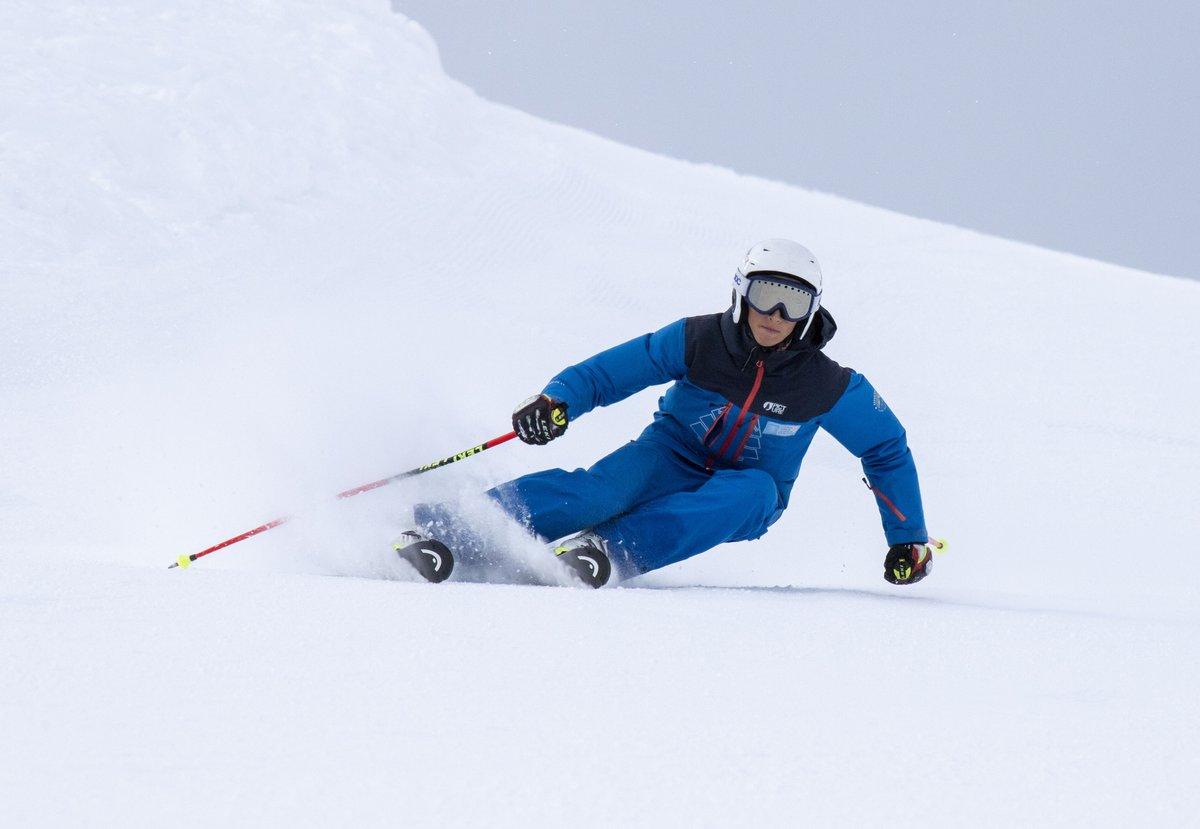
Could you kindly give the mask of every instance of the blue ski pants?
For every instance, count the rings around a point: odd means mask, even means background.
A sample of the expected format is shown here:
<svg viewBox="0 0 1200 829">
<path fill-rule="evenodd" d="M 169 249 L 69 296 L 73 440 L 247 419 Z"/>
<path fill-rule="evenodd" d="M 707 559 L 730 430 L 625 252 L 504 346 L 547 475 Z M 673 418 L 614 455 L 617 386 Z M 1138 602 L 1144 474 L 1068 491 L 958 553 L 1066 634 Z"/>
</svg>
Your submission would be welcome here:
<svg viewBox="0 0 1200 829">
<path fill-rule="evenodd" d="M 660 443 L 643 439 L 629 442 L 585 470 L 552 469 L 523 476 L 489 490 L 487 494 L 540 538 L 550 541 L 590 529 L 606 540 L 614 567 L 626 578 L 675 563 L 727 542 L 759 538 L 782 512 L 782 503 L 774 479 L 758 469 L 721 469 L 711 472 Z M 433 518 L 435 513 L 418 509 L 418 520 Z"/>
</svg>

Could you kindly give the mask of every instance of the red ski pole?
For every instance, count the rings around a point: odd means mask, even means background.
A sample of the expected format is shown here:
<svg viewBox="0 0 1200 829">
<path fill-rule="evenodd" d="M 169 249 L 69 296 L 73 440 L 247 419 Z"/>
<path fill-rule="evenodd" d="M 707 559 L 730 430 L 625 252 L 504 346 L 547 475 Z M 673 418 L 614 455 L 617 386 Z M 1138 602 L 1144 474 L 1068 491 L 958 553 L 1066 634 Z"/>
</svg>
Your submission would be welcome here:
<svg viewBox="0 0 1200 829">
<path fill-rule="evenodd" d="M 350 498 L 400 480 L 427 472 L 472 456 L 513 439 L 516 435 L 515 430 L 458 453 L 424 465 L 417 468 L 349 489 L 339 493 L 336 497 L 340 499 Z M 170 565 L 168 569 L 179 567 L 186 568 L 194 561 L 219 550 L 279 526 L 291 520 L 289 516 L 274 519 L 257 527 L 230 538 L 196 553 L 180 555 L 176 561 Z"/>
</svg>

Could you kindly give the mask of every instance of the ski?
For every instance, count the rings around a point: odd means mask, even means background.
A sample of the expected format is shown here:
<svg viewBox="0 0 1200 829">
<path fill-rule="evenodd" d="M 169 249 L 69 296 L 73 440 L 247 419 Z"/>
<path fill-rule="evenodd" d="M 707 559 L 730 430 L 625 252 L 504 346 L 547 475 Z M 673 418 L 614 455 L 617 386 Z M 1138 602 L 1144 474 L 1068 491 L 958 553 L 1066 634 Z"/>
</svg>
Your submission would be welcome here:
<svg viewBox="0 0 1200 829">
<path fill-rule="evenodd" d="M 586 533 L 566 540 L 551 548 L 555 558 L 575 581 L 592 588 L 600 588 L 609 581 L 612 571 L 611 562 L 602 539 L 590 533 Z M 392 548 L 398 557 L 412 565 L 420 576 L 430 583 L 439 583 L 448 579 L 454 571 L 456 560 L 452 551 L 441 541 L 414 531 L 406 531 L 392 543 Z M 540 583 L 535 580 L 523 579 L 522 583 Z M 493 569 L 484 563 L 483 568 L 489 570 Z"/>
</svg>

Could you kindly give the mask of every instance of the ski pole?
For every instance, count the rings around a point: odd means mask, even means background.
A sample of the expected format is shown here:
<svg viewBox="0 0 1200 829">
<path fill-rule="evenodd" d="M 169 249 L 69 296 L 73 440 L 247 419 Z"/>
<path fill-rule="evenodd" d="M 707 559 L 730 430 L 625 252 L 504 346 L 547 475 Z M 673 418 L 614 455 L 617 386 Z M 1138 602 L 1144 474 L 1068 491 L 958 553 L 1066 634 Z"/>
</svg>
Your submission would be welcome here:
<svg viewBox="0 0 1200 829">
<path fill-rule="evenodd" d="M 346 499 L 381 487 L 394 482 L 427 472 L 472 456 L 513 439 L 517 434 L 513 431 L 455 454 L 410 470 L 349 489 L 337 494 L 337 499 Z M 270 521 L 205 549 L 197 553 L 180 555 L 167 569 L 172 569 L 178 567 L 187 568 L 193 561 L 229 546 L 279 526 L 291 520 L 291 516 L 285 516 Z"/>
</svg>

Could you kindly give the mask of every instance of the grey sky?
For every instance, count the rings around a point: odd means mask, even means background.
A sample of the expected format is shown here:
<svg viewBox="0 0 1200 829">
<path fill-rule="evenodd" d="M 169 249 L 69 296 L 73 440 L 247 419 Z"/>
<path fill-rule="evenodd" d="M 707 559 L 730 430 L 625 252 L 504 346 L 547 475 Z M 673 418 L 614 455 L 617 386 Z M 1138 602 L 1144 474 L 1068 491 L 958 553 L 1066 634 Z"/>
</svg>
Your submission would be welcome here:
<svg viewBox="0 0 1200 829">
<path fill-rule="evenodd" d="M 1200 3 L 966 2 L 642 2 L 393 0 L 393 5 L 434 34 L 447 72 L 492 100 L 671 156 L 717 164 L 917 215 L 1158 272 L 1200 277 L 1200 58 Z"/>
</svg>

